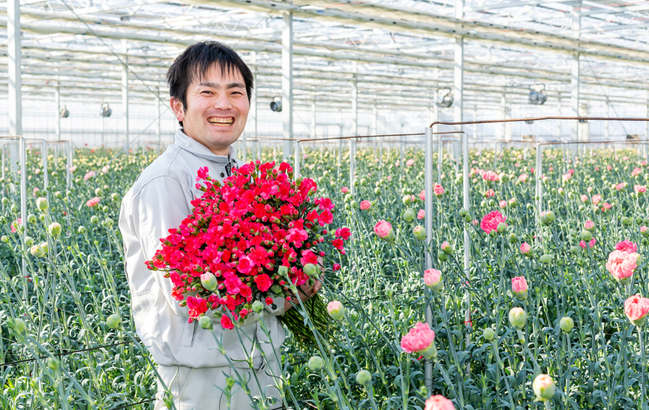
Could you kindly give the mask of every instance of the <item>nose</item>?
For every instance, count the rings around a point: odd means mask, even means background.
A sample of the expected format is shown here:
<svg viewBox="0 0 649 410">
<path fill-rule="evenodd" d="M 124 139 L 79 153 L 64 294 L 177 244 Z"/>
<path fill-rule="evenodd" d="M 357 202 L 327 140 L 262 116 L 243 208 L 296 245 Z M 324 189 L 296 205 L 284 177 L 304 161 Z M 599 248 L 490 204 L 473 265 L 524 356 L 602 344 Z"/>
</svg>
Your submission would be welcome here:
<svg viewBox="0 0 649 410">
<path fill-rule="evenodd" d="M 216 96 L 213 107 L 216 109 L 221 110 L 229 110 L 233 107 L 229 97 L 227 93 L 220 93 Z"/>
</svg>

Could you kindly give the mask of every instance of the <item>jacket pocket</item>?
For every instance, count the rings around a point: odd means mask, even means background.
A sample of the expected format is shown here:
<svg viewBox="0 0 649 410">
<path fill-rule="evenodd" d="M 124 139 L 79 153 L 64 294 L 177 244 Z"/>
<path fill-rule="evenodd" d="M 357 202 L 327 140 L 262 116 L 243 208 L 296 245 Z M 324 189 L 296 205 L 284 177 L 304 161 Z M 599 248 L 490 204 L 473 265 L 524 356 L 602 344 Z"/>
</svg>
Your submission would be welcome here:
<svg viewBox="0 0 649 410">
<path fill-rule="evenodd" d="M 194 334 L 196 328 L 197 320 L 195 320 L 191 323 L 185 322 L 183 326 L 183 331 L 181 339 L 181 347 L 192 347 L 193 345 Z"/>
</svg>

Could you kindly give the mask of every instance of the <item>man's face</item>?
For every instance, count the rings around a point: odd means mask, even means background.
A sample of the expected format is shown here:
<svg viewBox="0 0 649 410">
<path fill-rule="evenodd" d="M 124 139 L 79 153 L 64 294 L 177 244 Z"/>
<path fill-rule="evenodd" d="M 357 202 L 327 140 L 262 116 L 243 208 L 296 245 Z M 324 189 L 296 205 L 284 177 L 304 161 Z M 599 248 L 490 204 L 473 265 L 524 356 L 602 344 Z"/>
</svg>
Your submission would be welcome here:
<svg viewBox="0 0 649 410">
<path fill-rule="evenodd" d="M 183 122 L 184 133 L 205 146 L 213 153 L 219 155 L 227 155 L 231 144 L 237 140 L 244 130 L 250 107 L 243 77 L 236 68 L 230 72 L 226 70 L 222 74 L 221 67 L 215 63 L 205 74 L 202 78 L 195 78 L 188 88 L 186 93 L 187 107 L 183 107 L 181 102 L 171 97 L 171 106 L 178 120 Z"/>
</svg>

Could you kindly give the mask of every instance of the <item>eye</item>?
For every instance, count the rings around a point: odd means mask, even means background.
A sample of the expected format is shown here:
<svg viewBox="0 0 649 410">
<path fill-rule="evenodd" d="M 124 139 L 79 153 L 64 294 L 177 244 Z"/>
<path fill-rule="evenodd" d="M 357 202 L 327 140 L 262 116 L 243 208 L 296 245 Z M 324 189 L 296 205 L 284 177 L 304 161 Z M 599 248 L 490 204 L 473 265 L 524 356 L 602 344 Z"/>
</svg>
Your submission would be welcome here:
<svg viewBox="0 0 649 410">
<path fill-rule="evenodd" d="M 208 90 L 205 90 L 200 93 L 202 94 L 212 94 L 212 92 Z"/>
</svg>

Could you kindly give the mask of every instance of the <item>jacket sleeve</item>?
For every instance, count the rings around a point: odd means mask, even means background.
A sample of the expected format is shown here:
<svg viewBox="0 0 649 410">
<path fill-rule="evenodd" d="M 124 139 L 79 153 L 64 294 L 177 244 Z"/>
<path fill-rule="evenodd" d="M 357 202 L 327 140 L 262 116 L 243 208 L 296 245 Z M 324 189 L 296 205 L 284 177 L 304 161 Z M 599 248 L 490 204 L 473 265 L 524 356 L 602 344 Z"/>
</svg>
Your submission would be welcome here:
<svg viewBox="0 0 649 410">
<path fill-rule="evenodd" d="M 169 229 L 177 228 L 186 217 L 191 213 L 190 202 L 193 198 L 191 192 L 183 188 L 182 184 L 176 179 L 170 176 L 161 176 L 153 179 L 142 187 L 139 195 L 134 198 L 131 210 L 132 225 L 135 234 L 139 240 L 141 248 L 148 261 L 155 255 L 156 250 L 162 248 L 160 239 L 169 235 Z M 153 272 L 156 281 L 168 303 L 176 314 L 189 319 L 188 307 L 179 307 L 178 302 L 171 295 L 172 284 L 170 279 L 164 277 L 161 272 Z"/>
</svg>

